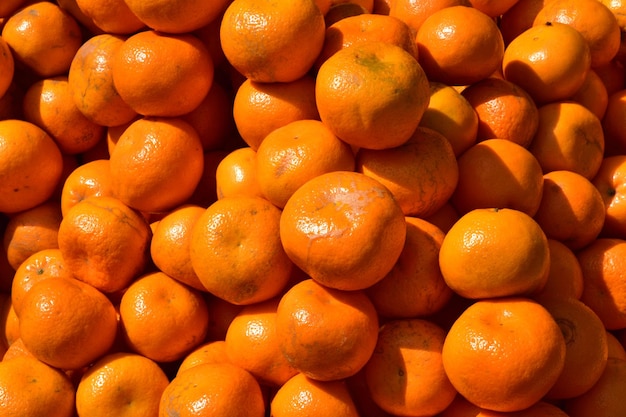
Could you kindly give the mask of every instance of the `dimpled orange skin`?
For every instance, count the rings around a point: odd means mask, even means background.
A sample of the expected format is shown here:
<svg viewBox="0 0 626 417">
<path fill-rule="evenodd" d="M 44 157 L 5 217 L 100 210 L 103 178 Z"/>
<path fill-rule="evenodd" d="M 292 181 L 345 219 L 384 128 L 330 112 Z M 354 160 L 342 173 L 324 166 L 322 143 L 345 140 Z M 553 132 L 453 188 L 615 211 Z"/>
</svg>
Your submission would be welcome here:
<svg viewBox="0 0 626 417">
<path fill-rule="evenodd" d="M 301 186 L 286 203 L 280 219 L 280 237 L 287 254 L 297 266 L 318 282 L 333 288 L 352 290 L 366 288 L 381 280 L 391 269 L 402 252 L 406 235 L 406 224 L 404 214 L 388 189 L 375 180 L 357 172 L 338 171 L 320 175 Z"/>
</svg>

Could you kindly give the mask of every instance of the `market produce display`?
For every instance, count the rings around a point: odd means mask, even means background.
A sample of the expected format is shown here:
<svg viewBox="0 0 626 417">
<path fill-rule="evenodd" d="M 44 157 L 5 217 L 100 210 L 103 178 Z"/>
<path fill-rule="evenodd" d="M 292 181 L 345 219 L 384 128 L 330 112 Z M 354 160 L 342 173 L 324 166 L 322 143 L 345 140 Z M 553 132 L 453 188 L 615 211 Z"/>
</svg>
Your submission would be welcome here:
<svg viewBox="0 0 626 417">
<path fill-rule="evenodd" d="M 1 0 L 0 7 L 0 417 L 626 417 L 626 0 Z"/>
</svg>

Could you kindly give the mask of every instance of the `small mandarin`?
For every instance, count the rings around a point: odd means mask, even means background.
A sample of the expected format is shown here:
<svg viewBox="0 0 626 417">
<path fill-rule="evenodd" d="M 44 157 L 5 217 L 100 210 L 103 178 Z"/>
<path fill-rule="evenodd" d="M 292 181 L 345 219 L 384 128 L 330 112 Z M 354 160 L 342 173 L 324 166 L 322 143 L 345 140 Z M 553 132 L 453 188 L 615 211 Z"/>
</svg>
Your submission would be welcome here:
<svg viewBox="0 0 626 417">
<path fill-rule="evenodd" d="M 548 238 L 557 239 L 573 250 L 578 250 L 590 243 L 598 237 L 603 228 L 606 211 L 602 196 L 599 191 L 590 180 L 572 171 L 564 170 L 550 171 L 544 176 L 543 194 L 539 208 L 533 217 L 539 224 Z"/>
<path fill-rule="evenodd" d="M 256 177 L 263 196 L 279 208 L 283 207 L 294 192 L 307 181 L 319 175 L 334 171 L 353 171 L 355 167 L 355 157 L 350 146 L 339 138 L 324 124 L 318 120 L 299 120 L 278 128 L 267 135 L 256 150 Z"/>
<path fill-rule="evenodd" d="M 22 299 L 19 321 L 20 337 L 29 351 L 40 360 L 54 367 L 69 370 L 82 368 L 102 356 L 113 346 L 118 328 L 116 311 L 111 301 L 100 291 L 88 284 L 73 278 L 44 279 L 34 284 Z"/>
<path fill-rule="evenodd" d="M 443 366 L 452 384 L 462 396 L 478 407 L 504 412 L 520 411 L 533 405 L 544 397 L 555 383 L 563 369 L 566 355 L 565 341 L 557 322 L 543 306 L 526 298 L 505 297 L 497 299 L 487 299 L 479 300 L 464 310 L 449 330 L 445 338 L 442 351 Z"/>
<path fill-rule="evenodd" d="M 524 90 L 539 104 L 568 99 L 580 89 L 584 82 L 591 65 L 591 57 L 589 47 L 582 35 L 572 27 L 563 23 L 555 22 L 549 22 L 530 27 L 512 39 L 505 49 L 502 62 L 503 75 L 505 79 L 519 86 Z"/>
<path fill-rule="evenodd" d="M 225 350 L 227 357 L 230 362 L 247 370 L 262 384 L 277 387 L 281 386 L 298 372 L 289 362 L 287 358 L 282 353 L 279 342 L 280 338 L 277 332 L 277 309 L 280 298 L 276 298 L 246 306 L 234 317 L 229 326 L 225 338 Z"/>
<path fill-rule="evenodd" d="M 75 104 L 67 76 L 59 76 L 38 81 L 31 85 L 27 90 L 23 99 L 24 115 L 25 120 L 35 124 L 44 130 L 54 139 L 63 154 L 78 154 L 87 151 L 93 147 L 104 137 L 105 128 L 88 119 Z"/>
<path fill-rule="evenodd" d="M 191 368 L 177 375 L 164 390 L 159 403 L 159 417 L 169 417 L 175 415 L 181 417 L 198 417 L 207 415 L 237 417 L 263 417 L 265 413 L 265 403 L 262 390 L 259 384 L 251 374 L 238 366 L 228 363 L 205 363 Z"/>
<path fill-rule="evenodd" d="M 145 25 L 130 9 L 125 0 L 107 0 L 103 1 L 83 0 L 75 0 L 78 7 L 87 17 L 91 19 L 96 26 L 104 32 L 111 34 L 130 34 L 136 32 L 145 27 Z"/>
<path fill-rule="evenodd" d="M 80 26 L 75 18 L 54 2 L 42 1 L 36 1 L 26 5 L 7 18 L 2 27 L 2 38 L 10 47 L 15 61 L 24 68 L 35 73 L 39 77 L 49 77 L 61 75 L 67 72 L 75 54 L 81 45 L 83 40 Z"/>
<path fill-rule="evenodd" d="M 96 159 L 84 163 L 75 168 L 66 178 L 61 191 L 60 201 L 62 214 L 65 215 L 69 209 L 79 202 L 91 196 L 112 196 L 112 192 L 110 182 L 110 163 L 109 159 Z"/>
<path fill-rule="evenodd" d="M 594 185 L 599 191 L 602 197 L 605 208 L 605 217 L 602 230 L 602 236 L 607 237 L 616 237 L 626 239 L 626 206 L 623 199 L 624 187 L 626 184 L 626 155 L 615 155 L 606 157 L 603 159 L 599 169 L 592 181 Z"/>
<path fill-rule="evenodd" d="M 426 217 L 433 214 L 451 198 L 457 186 L 459 178 L 458 164 L 451 144 L 440 132 L 419 125 L 409 139 L 403 144 L 393 148 L 383 149 L 371 149 L 361 148 L 356 153 L 356 171 L 361 173 L 378 181 L 390 191 L 405 215 L 416 217 Z M 436 177 L 431 174 L 437 172 Z"/>
<path fill-rule="evenodd" d="M 305 279 L 291 286 L 281 297 L 276 312 L 276 332 L 280 349 L 282 353 L 293 368 L 313 379 L 323 381 L 341 380 L 356 374 L 367 363 L 375 348 L 378 333 L 379 323 L 375 307 L 363 291 L 347 291 L 334 289 L 323 286 L 311 279 Z"/>
<path fill-rule="evenodd" d="M 484 140 L 473 145 L 457 158 L 459 179 L 450 201 L 459 214 L 463 214 L 477 208 L 486 208 L 495 207 L 516 209 L 533 216 L 539 208 L 542 195 L 543 183 L 543 172 L 539 163 L 530 151 L 519 144 L 507 139 L 492 138 Z"/>
<path fill-rule="evenodd" d="M 51 417 L 72 417 L 74 413 L 74 403 L 75 397 L 74 388 L 68 376 L 61 371 L 50 366 L 33 357 L 16 357 L 9 360 L 0 361 L 0 389 L 3 393 L 0 403 L 0 412 L 6 416 L 16 416 L 33 417 L 45 415 Z"/>
<path fill-rule="evenodd" d="M 602 322 L 595 312 L 581 301 L 571 298 L 556 297 L 558 298 L 546 298 L 540 301 L 541 305 L 545 307 L 554 318 L 560 328 L 565 340 L 566 350 L 564 367 L 559 377 L 546 395 L 547 399 L 555 399 L 572 398 L 584 394 L 599 380 L 605 368 L 608 356 L 607 333 Z"/>
<path fill-rule="evenodd" d="M 167 211 L 187 201 L 195 191 L 203 173 L 204 163 L 204 153 L 199 135 L 189 123 L 178 117 L 144 117 L 133 122 L 122 132 L 110 156 L 110 178 L 113 194 L 127 205 L 141 211 L 150 212 Z"/>
<path fill-rule="evenodd" d="M 405 246 L 396 264 L 392 269 L 382 280 L 370 287 L 366 291 L 380 316 L 388 318 L 408 318 L 429 316 L 442 309 L 452 296 L 452 291 L 445 282 L 441 273 L 438 260 L 440 247 L 445 235 L 441 229 L 425 220 L 414 217 L 406 217 L 407 227 Z"/>
<path fill-rule="evenodd" d="M 386 411 L 395 415 L 434 415 L 446 409 L 458 393 L 446 375 L 442 361 L 442 353 L 446 332 L 436 324 L 426 320 L 414 319 L 400 319 L 389 321 L 382 325 L 375 350 L 364 369 L 366 382 L 375 403 Z"/>
<path fill-rule="evenodd" d="M 322 381 L 314 380 L 302 373 L 298 373 L 282 385 L 276 392 L 271 402 L 270 409 L 272 417 L 303 417 L 307 416 L 326 417 L 356 417 L 360 416 L 348 389 L 344 381 Z"/>
<path fill-rule="evenodd" d="M 285 251 L 294 264 L 319 283 L 334 288 L 346 290 L 364 289 L 381 280 L 392 268 L 403 250 L 406 234 L 406 221 L 402 210 L 390 191 L 375 179 L 359 172 L 337 171 L 320 175 L 308 181 L 295 191 L 285 205 L 280 216 L 280 239 Z"/>
<path fill-rule="evenodd" d="M 97 124 L 104 126 L 118 126 L 129 122 L 138 115 L 120 96 L 114 84 L 112 69 L 114 55 L 124 43 L 126 37 L 119 35 L 104 33 L 99 35 L 95 35 L 84 42 L 74 56 L 70 65 L 67 76 L 70 89 L 75 104 L 85 117 Z"/>
<path fill-rule="evenodd" d="M 560 101 L 539 106 L 539 123 L 537 131 L 528 149 L 535 157 L 545 173 L 557 170 L 568 170 L 580 174 L 588 179 L 592 179 L 597 172 L 602 161 L 605 147 L 605 141 L 601 122 L 596 115 L 579 103 L 568 101 Z"/>
<path fill-rule="evenodd" d="M 170 362 L 180 359 L 204 341 L 208 327 L 209 318 L 207 305 L 202 293 L 158 271 L 144 274 L 133 281 L 122 295 L 119 307 L 120 318 L 124 340 L 133 351 L 157 362 Z"/>
<path fill-rule="evenodd" d="M 238 195 L 245 195 L 253 197 L 264 197 L 258 181 L 256 151 L 247 145 L 236 149 L 230 152 L 221 159 L 216 168 L 216 190 L 218 199 Z"/>
<path fill-rule="evenodd" d="M 340 50 L 326 60 L 319 69 L 316 80 L 315 92 L 316 102 L 322 122 L 342 140 L 353 146 L 374 149 L 383 149 L 398 146 L 406 142 L 415 130 L 428 104 L 430 93 L 428 81 L 425 72 L 413 55 L 396 45 L 379 41 L 373 41 L 359 44 Z"/>
<path fill-rule="evenodd" d="M 0 175 L 3 179 L 0 185 L 0 212 L 14 213 L 32 208 L 48 200 L 53 194 L 61 178 L 63 167 L 63 159 L 62 154 L 55 142 L 45 131 L 34 124 L 23 120 L 10 119 L 0 121 Z"/>
<path fill-rule="evenodd" d="M 156 116 L 175 117 L 188 113 L 196 108 L 208 93 L 213 82 L 215 69 L 210 54 L 201 40 L 189 33 L 171 34 L 150 30 L 145 30 L 127 37 L 112 57 L 111 72 L 115 88 L 122 99 L 136 112 L 145 116 Z"/>
<path fill-rule="evenodd" d="M 191 265 L 202 284 L 208 292 L 231 303 L 245 305 L 267 300 L 279 294 L 287 284 L 290 277 L 293 265 L 282 246 L 279 234 L 281 210 L 264 198 L 244 196 L 223 197 L 211 204 L 197 220 L 191 232 L 190 251 Z"/>
<path fill-rule="evenodd" d="M 76 390 L 76 410 L 79 416 L 86 415 L 97 417 L 114 415 L 118 417 L 125 417 L 157 415 L 161 396 L 169 381 L 167 376 L 163 370 L 157 363 L 146 357 L 133 353 L 119 352 L 105 355 L 93 364 L 81 377 Z"/>
<path fill-rule="evenodd" d="M 507 209 L 482 208 L 473 210 L 463 215 L 446 234 L 441 245 L 439 255 L 439 263 L 444 280 L 450 288 L 463 297 L 475 299 L 520 295 L 528 295 L 542 288 L 546 281 L 549 271 L 549 248 L 547 238 L 537 222 L 527 214 L 519 210 Z"/>
<path fill-rule="evenodd" d="M 490 76 L 500 68 L 504 52 L 504 43 L 500 32 L 494 20 L 477 8 L 460 5 L 447 7 L 436 11 L 429 15 L 420 26 L 417 32 L 416 39 L 419 61 L 430 80 L 442 82 L 451 85 L 465 85 L 474 83 Z"/>
<path fill-rule="evenodd" d="M 115 197 L 105 196 L 92 196 L 74 205 L 63 217 L 58 231 L 58 244 L 65 263 L 75 277 L 107 293 L 112 293 L 123 289 L 142 272 L 147 264 L 151 234 L 150 228 L 144 217 Z"/>
<path fill-rule="evenodd" d="M 291 82 L 303 77 L 312 67 L 323 46 L 325 31 L 324 17 L 314 0 L 282 0 L 278 1 L 238 0 L 230 3 L 223 16 L 220 31 L 221 47 L 228 61 L 238 72 L 248 79 L 259 82 Z"/>
</svg>

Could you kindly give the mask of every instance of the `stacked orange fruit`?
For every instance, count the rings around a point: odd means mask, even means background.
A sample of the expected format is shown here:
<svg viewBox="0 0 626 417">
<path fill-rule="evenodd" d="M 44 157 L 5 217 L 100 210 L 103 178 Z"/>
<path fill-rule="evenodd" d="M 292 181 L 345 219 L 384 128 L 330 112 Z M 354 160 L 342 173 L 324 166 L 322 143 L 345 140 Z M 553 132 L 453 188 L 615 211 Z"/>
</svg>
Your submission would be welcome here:
<svg viewBox="0 0 626 417">
<path fill-rule="evenodd" d="M 626 0 L 3 0 L 0 5 L 0 402 L 0 416 L 47 417 L 240 417 L 549 416 L 617 417 L 626 415 L 626 122 Z"/>
</svg>

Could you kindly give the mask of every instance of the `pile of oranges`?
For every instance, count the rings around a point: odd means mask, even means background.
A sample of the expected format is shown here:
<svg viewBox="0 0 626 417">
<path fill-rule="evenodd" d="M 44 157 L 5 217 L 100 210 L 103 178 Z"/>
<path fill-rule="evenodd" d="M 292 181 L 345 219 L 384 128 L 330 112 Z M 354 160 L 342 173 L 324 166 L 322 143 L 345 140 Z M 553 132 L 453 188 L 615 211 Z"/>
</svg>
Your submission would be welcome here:
<svg viewBox="0 0 626 417">
<path fill-rule="evenodd" d="M 626 412 L 626 0 L 2 0 L 0 7 L 0 353 L 0 415 L 27 417 L 240 417 L 479 417 L 620 417 Z"/>
</svg>

